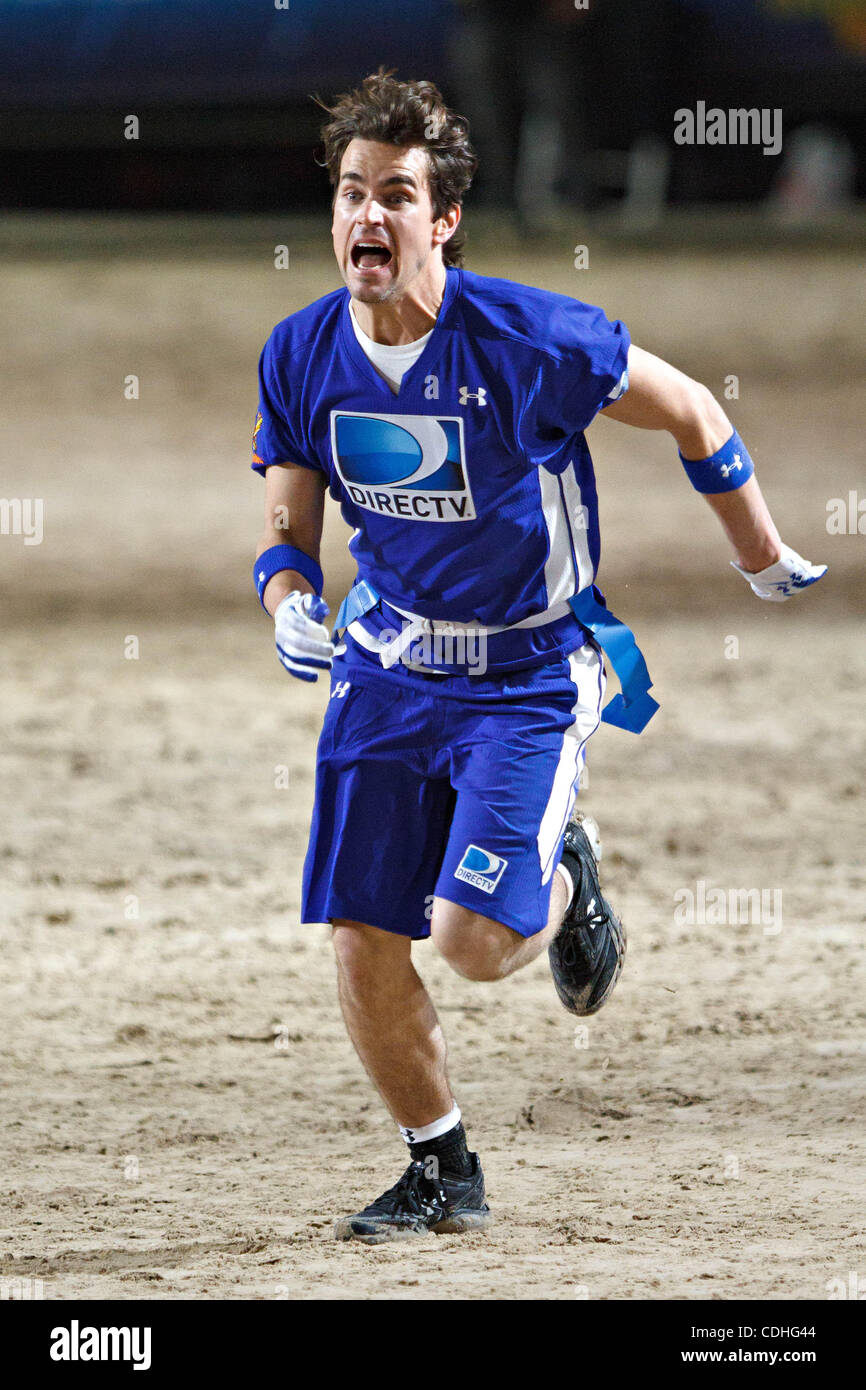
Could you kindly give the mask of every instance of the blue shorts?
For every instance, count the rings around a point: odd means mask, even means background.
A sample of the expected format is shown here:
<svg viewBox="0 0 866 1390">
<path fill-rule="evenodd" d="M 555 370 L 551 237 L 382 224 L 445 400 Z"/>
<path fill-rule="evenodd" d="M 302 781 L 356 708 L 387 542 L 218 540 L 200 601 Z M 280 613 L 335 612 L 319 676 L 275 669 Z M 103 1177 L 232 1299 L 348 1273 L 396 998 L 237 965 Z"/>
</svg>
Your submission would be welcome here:
<svg viewBox="0 0 866 1390">
<path fill-rule="evenodd" d="M 429 936 L 434 894 L 500 922 L 528 938 L 546 925 L 552 880 L 585 757 L 586 741 L 599 725 L 605 683 L 603 660 L 592 641 L 546 666 L 487 677 L 438 675 L 398 666 L 386 670 L 347 633 L 344 652 L 335 657 L 328 705 L 318 746 L 313 820 L 303 879 L 301 922 L 354 920 L 417 939 Z"/>
</svg>

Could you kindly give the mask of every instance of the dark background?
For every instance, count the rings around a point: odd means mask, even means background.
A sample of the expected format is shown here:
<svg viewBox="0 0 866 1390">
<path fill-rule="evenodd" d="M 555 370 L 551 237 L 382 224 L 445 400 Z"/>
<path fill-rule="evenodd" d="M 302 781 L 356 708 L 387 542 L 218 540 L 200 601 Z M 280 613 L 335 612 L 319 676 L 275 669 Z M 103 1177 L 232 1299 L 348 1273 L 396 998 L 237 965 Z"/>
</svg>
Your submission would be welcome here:
<svg viewBox="0 0 866 1390">
<path fill-rule="evenodd" d="M 312 157 L 321 117 L 309 94 L 328 98 L 382 63 L 439 82 L 451 104 L 468 114 L 483 163 L 476 190 L 480 204 L 507 205 L 515 201 L 514 166 L 523 121 L 535 111 L 559 123 L 562 141 L 552 193 L 564 204 L 595 207 L 622 198 L 627 181 L 627 153 L 643 135 L 655 136 L 668 149 L 667 202 L 757 201 L 772 191 L 783 163 L 755 148 L 676 148 L 672 140 L 674 110 L 703 98 L 709 105 L 784 108 L 785 141 L 807 124 L 845 142 L 848 194 L 866 196 L 866 7 L 858 0 L 590 0 L 588 12 L 576 12 L 570 0 L 292 0 L 285 11 L 264 0 L 8 0 L 0 6 L 0 206 L 6 208 L 228 212 L 313 211 L 327 204 L 328 186 Z M 123 138 L 123 117 L 137 114 L 141 136 L 135 144 Z M 531 148 L 539 126 L 523 127 Z"/>
</svg>

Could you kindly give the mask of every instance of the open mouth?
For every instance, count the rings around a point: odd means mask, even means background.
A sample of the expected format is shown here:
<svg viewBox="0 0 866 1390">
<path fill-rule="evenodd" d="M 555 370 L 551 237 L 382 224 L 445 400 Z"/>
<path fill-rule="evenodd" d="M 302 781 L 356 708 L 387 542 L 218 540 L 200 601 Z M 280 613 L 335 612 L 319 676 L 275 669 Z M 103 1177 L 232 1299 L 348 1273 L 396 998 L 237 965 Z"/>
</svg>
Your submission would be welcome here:
<svg viewBox="0 0 866 1390">
<path fill-rule="evenodd" d="M 390 263 L 392 259 L 392 253 L 387 247 L 381 244 L 372 242 L 356 242 L 351 249 L 351 259 L 354 266 L 359 269 L 366 270 L 378 269 Z"/>
</svg>

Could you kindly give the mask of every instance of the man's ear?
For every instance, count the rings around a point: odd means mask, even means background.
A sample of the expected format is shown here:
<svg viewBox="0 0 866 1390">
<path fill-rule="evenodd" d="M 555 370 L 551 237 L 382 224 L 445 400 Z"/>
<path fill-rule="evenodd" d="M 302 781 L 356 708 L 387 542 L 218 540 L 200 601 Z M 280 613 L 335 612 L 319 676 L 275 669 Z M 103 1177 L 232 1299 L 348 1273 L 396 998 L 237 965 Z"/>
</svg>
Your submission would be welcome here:
<svg viewBox="0 0 866 1390">
<path fill-rule="evenodd" d="M 450 207 L 445 215 L 437 219 L 433 225 L 433 245 L 443 245 L 452 237 L 460 222 L 462 211 L 459 205 L 454 204 Z"/>
</svg>

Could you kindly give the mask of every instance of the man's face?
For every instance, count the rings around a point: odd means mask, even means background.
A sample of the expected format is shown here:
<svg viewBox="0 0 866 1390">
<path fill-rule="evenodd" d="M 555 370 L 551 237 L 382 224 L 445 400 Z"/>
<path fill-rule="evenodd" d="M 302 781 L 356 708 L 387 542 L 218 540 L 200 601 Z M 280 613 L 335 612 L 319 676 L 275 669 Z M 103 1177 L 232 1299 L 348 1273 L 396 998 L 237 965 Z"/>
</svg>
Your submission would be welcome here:
<svg viewBox="0 0 866 1390">
<path fill-rule="evenodd" d="M 343 156 L 335 196 L 332 232 L 335 255 L 352 298 L 369 303 L 380 303 L 399 298 L 427 263 L 453 224 L 450 218 L 434 219 L 429 189 L 427 153 L 421 146 L 402 147 L 353 138 Z"/>
</svg>

